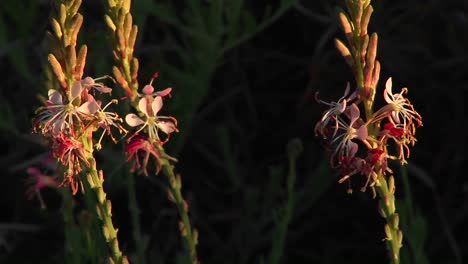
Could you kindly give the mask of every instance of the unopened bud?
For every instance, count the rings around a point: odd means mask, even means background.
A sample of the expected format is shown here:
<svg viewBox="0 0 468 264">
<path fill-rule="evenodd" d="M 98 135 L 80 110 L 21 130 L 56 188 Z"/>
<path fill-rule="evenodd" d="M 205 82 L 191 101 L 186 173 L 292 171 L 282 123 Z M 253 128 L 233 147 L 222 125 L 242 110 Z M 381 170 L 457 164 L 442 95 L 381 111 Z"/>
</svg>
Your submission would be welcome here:
<svg viewBox="0 0 468 264">
<path fill-rule="evenodd" d="M 78 53 L 78 55 L 75 68 L 75 72 L 77 79 L 82 79 L 86 62 L 87 52 L 87 47 L 86 45 L 82 45 Z"/>
<path fill-rule="evenodd" d="M 394 229 L 398 229 L 399 223 L 399 215 L 396 213 L 395 213 L 393 218 L 393 222 L 392 224 Z"/>
<path fill-rule="evenodd" d="M 393 176 L 389 176 L 388 179 L 388 186 L 389 192 L 394 193 L 395 191 L 395 183 L 394 178 Z"/>
<path fill-rule="evenodd" d="M 367 34 L 367 30 L 371 15 L 373 11 L 373 9 L 371 5 L 367 5 L 369 6 L 365 7 L 361 22 L 361 35 L 363 35 Z"/>
<path fill-rule="evenodd" d="M 70 15 L 71 13 L 72 15 L 76 14 L 80 6 L 81 6 L 82 0 L 74 0 L 68 11 Z"/>
<path fill-rule="evenodd" d="M 184 238 L 187 234 L 187 231 L 185 226 L 183 222 L 181 220 L 179 223 L 179 229 L 181 233 L 181 234 Z"/>
<path fill-rule="evenodd" d="M 105 21 L 106 23 L 113 32 L 117 31 L 116 30 L 116 27 L 114 23 L 111 18 L 107 15 L 105 15 Z"/>
<path fill-rule="evenodd" d="M 132 15 L 129 13 L 128 12 L 125 16 L 123 27 L 124 33 L 124 37 L 128 40 L 130 33 L 132 29 L 133 19 L 132 20 Z"/>
<path fill-rule="evenodd" d="M 60 23 L 62 26 L 66 24 L 65 23 L 67 16 L 67 11 L 66 6 L 62 3 L 61 5 L 60 3 L 60 8 L 59 15 Z"/>
<path fill-rule="evenodd" d="M 122 9 L 125 14 L 129 13 L 130 11 L 131 4 L 131 0 L 123 0 L 123 2 Z"/>
<path fill-rule="evenodd" d="M 67 87 L 66 81 L 65 80 L 65 76 L 61 65 L 57 59 L 53 54 L 49 54 L 48 57 L 49 64 L 50 64 L 52 69 L 61 85 L 65 90 Z"/>
<path fill-rule="evenodd" d="M 351 67 L 353 67 L 354 63 L 353 59 L 351 55 L 350 51 L 342 41 L 338 39 L 335 39 L 335 45 L 338 50 L 344 58 L 347 64 Z"/>
<path fill-rule="evenodd" d="M 52 18 L 51 22 L 52 28 L 54 32 L 58 39 L 59 37 L 59 40 L 62 36 L 62 31 L 59 23 L 56 19 Z"/>
<path fill-rule="evenodd" d="M 134 47 L 135 44 L 138 31 L 138 27 L 135 25 L 134 24 L 128 37 L 128 39 L 127 47 L 130 51 L 130 53 L 133 53 Z"/>
<path fill-rule="evenodd" d="M 386 240 L 390 240 L 389 241 L 393 239 L 392 235 L 391 230 L 388 224 L 386 224 L 384 228 L 386 237 Z"/>
<path fill-rule="evenodd" d="M 94 188 L 95 187 L 95 183 L 94 183 L 93 179 L 90 174 L 88 174 L 86 175 L 87 179 L 87 180 L 91 188 Z"/>
<path fill-rule="evenodd" d="M 403 234 L 401 230 L 398 230 L 397 233 L 397 240 L 400 247 L 401 248 L 402 246 Z"/>
</svg>

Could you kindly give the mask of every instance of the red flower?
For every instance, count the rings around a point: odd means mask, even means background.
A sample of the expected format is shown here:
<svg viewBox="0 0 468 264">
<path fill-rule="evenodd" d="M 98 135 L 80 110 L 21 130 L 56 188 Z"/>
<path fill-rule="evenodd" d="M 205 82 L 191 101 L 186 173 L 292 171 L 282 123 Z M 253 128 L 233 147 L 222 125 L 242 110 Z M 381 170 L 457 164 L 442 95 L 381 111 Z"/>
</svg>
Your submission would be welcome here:
<svg viewBox="0 0 468 264">
<path fill-rule="evenodd" d="M 159 151 L 149 140 L 148 136 L 139 134 L 135 134 L 137 135 L 132 136 L 129 141 L 125 148 L 127 155 L 127 161 L 133 160 L 132 171 L 134 171 L 141 168 L 145 176 L 148 176 L 147 168 L 150 157 L 153 157 L 155 163 L 156 169 L 156 174 L 158 174 L 161 168 L 161 156 Z"/>
</svg>

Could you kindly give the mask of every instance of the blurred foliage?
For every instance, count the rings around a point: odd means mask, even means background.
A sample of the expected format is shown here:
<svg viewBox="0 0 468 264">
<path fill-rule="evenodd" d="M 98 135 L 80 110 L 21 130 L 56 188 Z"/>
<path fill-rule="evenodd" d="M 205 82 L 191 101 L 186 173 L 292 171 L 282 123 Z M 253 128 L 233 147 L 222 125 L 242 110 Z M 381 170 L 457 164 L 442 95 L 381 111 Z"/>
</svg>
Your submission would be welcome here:
<svg viewBox="0 0 468 264">
<path fill-rule="evenodd" d="M 331 40 L 339 34 L 334 8 L 342 1 L 269 1 L 134 0 L 132 12 L 140 31 L 135 50 L 141 62 L 140 83 L 147 83 L 155 71 L 160 71 L 157 88 L 173 87 L 173 98 L 167 101 L 166 112 L 179 118 L 181 130 L 167 150 L 178 157 L 177 170 L 181 173 L 193 220 L 200 233 L 200 258 L 203 263 L 268 263 L 273 248 L 280 248 L 281 263 L 381 263 L 385 260 L 384 235 L 376 203 L 369 193 L 346 194 L 347 186 L 338 184 L 336 174 L 328 169 L 328 162 L 320 142 L 313 134 L 313 127 L 323 109 L 313 99 L 317 90 L 325 100 L 339 97 L 351 75 Z M 424 126 L 420 131 L 407 171 L 395 169 L 401 225 L 405 233 L 402 263 L 465 263 L 467 256 L 467 240 L 462 231 L 468 216 L 466 201 L 468 185 L 463 173 L 466 162 L 466 99 L 468 9 L 463 0 L 433 1 L 375 1 L 370 30 L 379 33 L 380 48 L 378 57 L 382 64 L 382 79 L 392 75 L 396 86 L 408 86 L 412 101 L 423 117 Z M 43 192 L 48 208 L 40 211 L 37 201 L 24 198 L 25 169 L 35 163 L 44 152 L 44 142 L 29 133 L 30 119 L 39 103 L 37 93 L 44 90 L 42 69 L 46 51 L 43 41 L 45 31 L 49 26 L 50 1 L 0 1 L 0 68 L 3 78 L 0 94 L 0 125 L 3 153 L 0 157 L 4 190 L 0 195 L 0 204 L 3 210 L 0 220 L 0 263 L 62 263 L 64 253 L 60 195 L 54 189 Z M 148 263 L 183 263 L 182 242 L 177 235 L 177 213 L 167 198 L 163 177 L 135 176 L 137 199 L 141 213 L 141 227 Z M 114 219 L 124 251 L 132 258 L 135 252 L 125 184 L 129 175 L 121 151 L 122 143 L 99 153 L 98 158 L 105 163 L 106 188 L 113 203 Z M 103 7 L 101 1 L 84 1 L 82 13 L 86 16 L 80 40 L 90 46 L 86 75 L 100 76 L 110 73 L 112 58 L 108 33 L 103 20 Z M 288 140 L 295 137 L 303 139 L 304 152 L 297 160 L 294 208 L 286 230 L 276 214 L 287 204 L 288 157 L 283 153 Z M 277 233 L 283 227 L 284 247 L 273 246 L 279 243 Z M 357 191 L 361 182 L 357 178 L 352 184 Z"/>
</svg>

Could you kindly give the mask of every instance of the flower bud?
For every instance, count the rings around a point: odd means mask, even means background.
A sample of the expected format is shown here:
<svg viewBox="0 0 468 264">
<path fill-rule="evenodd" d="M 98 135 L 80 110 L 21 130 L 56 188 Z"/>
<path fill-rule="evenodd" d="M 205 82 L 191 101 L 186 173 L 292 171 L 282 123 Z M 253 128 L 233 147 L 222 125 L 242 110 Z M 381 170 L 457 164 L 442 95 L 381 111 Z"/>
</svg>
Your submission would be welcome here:
<svg viewBox="0 0 468 264">
<path fill-rule="evenodd" d="M 54 32 L 58 39 L 59 37 L 59 40 L 62 36 L 62 31 L 59 23 L 56 19 L 52 18 L 51 23 L 52 27 Z"/>
<path fill-rule="evenodd" d="M 116 27 L 114 23 L 111 18 L 107 15 L 105 15 L 105 21 L 106 23 L 113 32 L 117 31 L 116 30 Z"/>
</svg>

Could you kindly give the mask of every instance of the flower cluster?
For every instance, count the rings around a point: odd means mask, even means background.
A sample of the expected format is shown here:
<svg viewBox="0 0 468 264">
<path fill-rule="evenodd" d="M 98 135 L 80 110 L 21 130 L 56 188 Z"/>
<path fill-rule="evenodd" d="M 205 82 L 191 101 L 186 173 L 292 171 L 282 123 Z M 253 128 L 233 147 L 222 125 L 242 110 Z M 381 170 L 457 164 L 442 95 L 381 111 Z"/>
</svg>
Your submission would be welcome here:
<svg viewBox="0 0 468 264">
<path fill-rule="evenodd" d="M 126 148 L 127 157 L 127 161 L 132 161 L 132 170 L 142 169 L 144 175 L 148 175 L 147 167 L 150 157 L 153 157 L 156 169 L 156 175 L 161 170 L 161 158 L 172 160 L 176 160 L 161 151 L 161 146 L 169 140 L 171 133 L 178 132 L 177 125 L 177 121 L 174 117 L 158 115 L 163 105 L 163 98 L 170 95 L 172 88 L 167 88 L 157 93 L 152 85 L 153 81 L 158 76 L 156 72 L 150 83 L 144 86 L 143 93 L 139 95 L 138 109 L 139 115 L 132 113 L 126 115 L 125 120 L 129 126 L 137 128 L 136 132 L 129 138 Z M 166 135 L 164 139 L 160 138 L 159 131 L 161 131 Z M 144 130 L 148 134 L 141 134 Z"/>
<path fill-rule="evenodd" d="M 318 99 L 319 102 L 330 107 L 325 111 L 322 118 L 315 126 L 315 133 L 328 141 L 332 151 L 330 162 L 332 166 L 340 171 L 341 177 L 340 182 L 347 180 L 351 176 L 357 174 L 363 175 L 367 178 L 363 190 L 368 186 L 373 186 L 378 175 L 391 171 L 387 164 L 388 159 L 398 159 L 403 165 L 410 154 L 409 145 L 413 145 L 416 141 L 415 134 L 416 128 L 422 125 L 421 117 L 414 109 L 408 99 L 404 96 L 408 88 L 403 88 L 400 93 L 392 93 L 392 81 L 390 77 L 386 83 L 386 87 L 384 91 L 384 97 L 386 104 L 378 110 L 365 122 L 361 115 L 358 106 L 361 102 L 357 91 L 349 93 L 350 88 L 348 83 L 344 96 L 336 102 L 328 103 Z M 371 129 L 380 131 L 371 135 L 367 132 Z"/>
<path fill-rule="evenodd" d="M 36 116 L 33 120 L 33 132 L 39 133 L 48 138 L 51 146 L 52 154 L 66 169 L 65 176 L 62 184 L 70 184 L 74 194 L 78 189 L 78 183 L 75 179 L 82 169 L 82 165 L 89 165 L 86 156 L 86 150 L 83 143 L 84 138 L 92 140 L 92 133 L 102 127 L 103 131 L 101 136 L 94 146 L 98 151 L 101 147 L 101 141 L 106 133 L 115 141 L 111 131 L 111 127 L 115 127 L 120 132 L 125 132 L 125 130 L 121 125 L 122 119 L 114 112 L 107 112 L 109 105 L 116 102 L 116 100 L 112 100 L 103 107 L 101 101 L 95 99 L 93 95 L 97 90 L 100 93 L 109 93 L 113 90 L 101 83 L 97 83 L 97 79 L 87 77 L 82 80 L 73 82 L 70 89 L 56 90 L 51 88 L 48 92 L 48 99 L 45 104 L 36 111 Z"/>
</svg>

